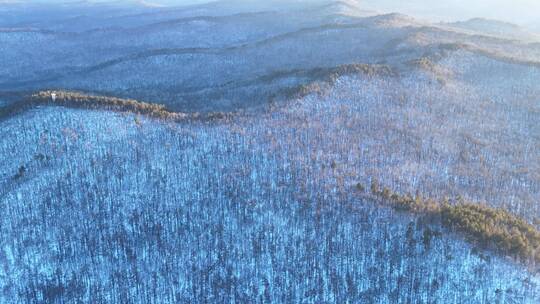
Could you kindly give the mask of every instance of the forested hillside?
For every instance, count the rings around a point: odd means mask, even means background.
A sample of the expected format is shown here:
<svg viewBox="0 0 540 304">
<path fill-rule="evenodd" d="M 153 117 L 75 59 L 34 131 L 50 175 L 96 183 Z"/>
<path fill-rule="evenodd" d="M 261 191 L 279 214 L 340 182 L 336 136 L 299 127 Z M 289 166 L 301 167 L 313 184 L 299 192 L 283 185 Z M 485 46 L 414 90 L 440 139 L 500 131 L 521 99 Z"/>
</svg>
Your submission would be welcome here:
<svg viewBox="0 0 540 304">
<path fill-rule="evenodd" d="M 0 303 L 539 303 L 540 291 L 540 43 L 509 38 L 509 23 L 499 34 L 488 21 L 467 21 L 460 23 L 429 23 L 401 14 L 372 12 L 353 1 L 290 2 L 276 5 L 229 1 L 173 8 L 80 3 L 57 9 L 0 3 L 0 185 Z"/>
</svg>

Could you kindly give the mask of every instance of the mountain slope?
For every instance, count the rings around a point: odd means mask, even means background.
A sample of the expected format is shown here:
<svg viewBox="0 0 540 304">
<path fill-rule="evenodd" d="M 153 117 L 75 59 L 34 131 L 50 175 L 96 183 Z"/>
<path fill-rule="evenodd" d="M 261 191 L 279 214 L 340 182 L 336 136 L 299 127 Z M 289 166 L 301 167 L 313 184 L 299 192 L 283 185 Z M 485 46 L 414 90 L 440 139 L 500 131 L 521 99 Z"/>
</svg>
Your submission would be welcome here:
<svg viewBox="0 0 540 304">
<path fill-rule="evenodd" d="M 34 23 L 34 12 L 16 26 L 6 17 L 0 35 L 0 113 L 0 302 L 43 303 L 200 303 L 245 302 L 268 303 L 444 303 L 458 300 L 462 303 L 538 303 L 540 299 L 538 259 L 540 204 L 540 49 L 537 44 L 493 35 L 486 29 L 471 30 L 417 20 L 401 14 L 372 14 L 356 2 L 341 1 L 310 4 L 299 1 L 273 7 L 271 3 L 236 1 L 171 8 L 138 8 L 136 12 L 122 8 L 100 17 L 102 7 L 80 16 L 87 4 L 74 5 Z"/>
<path fill-rule="evenodd" d="M 523 40 L 527 40 L 538 41 L 540 38 L 539 36 L 520 27 L 514 24 L 493 20 L 481 18 L 475 18 L 468 20 L 459 22 L 449 23 L 445 25 L 452 27 L 491 35 L 505 38 Z"/>
</svg>

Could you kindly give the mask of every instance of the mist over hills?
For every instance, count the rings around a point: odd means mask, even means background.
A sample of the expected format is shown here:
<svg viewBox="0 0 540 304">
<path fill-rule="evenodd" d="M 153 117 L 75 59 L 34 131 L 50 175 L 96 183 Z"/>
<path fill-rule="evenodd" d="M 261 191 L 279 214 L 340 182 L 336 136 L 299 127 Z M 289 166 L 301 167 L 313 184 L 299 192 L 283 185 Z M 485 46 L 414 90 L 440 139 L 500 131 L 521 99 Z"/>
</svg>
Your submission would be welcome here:
<svg viewBox="0 0 540 304">
<path fill-rule="evenodd" d="M 511 23 L 481 18 L 475 18 L 464 21 L 456 22 L 447 24 L 451 27 L 460 28 L 460 29 L 469 30 L 481 33 L 512 39 L 528 41 L 539 41 L 540 35 L 527 30 L 517 25 Z"/>
<path fill-rule="evenodd" d="M 37 3 L 0 3 L 0 206 L 0 302 L 41 303 L 245 303 L 538 303 L 540 299 L 540 85 L 540 44 L 537 35 L 519 25 L 483 18 L 441 23 L 397 12 L 379 12 L 366 2 L 348 1 L 223 1 L 175 6 L 157 6 L 139 2 L 74 3 L 45 6 Z"/>
</svg>

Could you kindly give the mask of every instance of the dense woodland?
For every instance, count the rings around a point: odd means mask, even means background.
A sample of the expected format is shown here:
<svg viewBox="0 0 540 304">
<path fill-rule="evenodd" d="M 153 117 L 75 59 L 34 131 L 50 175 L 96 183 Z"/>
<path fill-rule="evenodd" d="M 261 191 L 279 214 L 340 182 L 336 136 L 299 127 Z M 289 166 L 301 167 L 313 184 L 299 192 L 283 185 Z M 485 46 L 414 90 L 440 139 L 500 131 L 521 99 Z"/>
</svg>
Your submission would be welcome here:
<svg viewBox="0 0 540 304">
<path fill-rule="evenodd" d="M 266 4 L 240 5 L 241 1 L 215 3 L 172 9 L 80 3 L 50 9 L 13 4 L 0 11 L 0 67 L 0 303 L 486 303 L 540 303 L 540 102 L 540 45 L 467 29 L 468 23 L 432 24 L 403 15 L 369 12 L 353 1 L 330 1 L 316 4 L 289 0 L 277 9 Z M 486 21 L 484 28 L 497 25 Z"/>
<path fill-rule="evenodd" d="M 416 214 L 429 221 L 437 221 L 447 227 L 463 233 L 467 239 L 485 249 L 490 249 L 502 254 L 515 257 L 525 263 L 533 265 L 540 262 L 540 232 L 534 225 L 519 217 L 514 215 L 503 209 L 496 209 L 484 204 L 465 202 L 460 198 L 452 204 L 448 198 L 440 201 L 423 197 L 417 193 L 415 197 L 410 194 L 402 195 L 393 192 L 388 187 L 381 188 L 375 179 L 370 186 L 371 193 L 391 203 L 391 207 L 399 211 L 407 211 Z M 428 229 L 425 236 L 425 242 L 429 242 L 432 236 Z M 366 189 L 361 184 L 357 184 L 357 190 L 362 192 Z"/>
</svg>

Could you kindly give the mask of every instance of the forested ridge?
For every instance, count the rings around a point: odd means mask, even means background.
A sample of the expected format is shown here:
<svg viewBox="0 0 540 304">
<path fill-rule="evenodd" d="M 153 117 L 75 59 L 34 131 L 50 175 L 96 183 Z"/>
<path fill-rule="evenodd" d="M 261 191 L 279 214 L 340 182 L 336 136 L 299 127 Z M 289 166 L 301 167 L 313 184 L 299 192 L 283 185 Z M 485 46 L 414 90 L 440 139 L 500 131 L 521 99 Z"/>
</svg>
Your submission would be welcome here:
<svg viewBox="0 0 540 304">
<path fill-rule="evenodd" d="M 457 304 L 540 303 L 540 102 L 540 38 L 518 26 L 478 18 L 456 23 L 438 23 L 402 14 L 367 10 L 365 0 L 318 0 L 221 1 L 184 7 L 149 7 L 147 2 L 85 1 L 64 4 L 0 3 L 0 203 L 0 303 L 361 303 L 394 304 L 451 303 Z"/>
<path fill-rule="evenodd" d="M 484 249 L 488 249 L 500 254 L 511 256 L 531 266 L 540 263 L 540 232 L 535 225 L 529 223 L 524 219 L 503 209 L 491 207 L 485 204 L 468 202 L 460 198 L 454 199 L 452 204 L 448 198 L 441 200 L 426 198 L 418 193 L 416 195 L 396 193 L 387 187 L 381 187 L 375 178 L 370 185 L 370 193 L 383 200 L 389 202 L 391 207 L 399 211 L 406 211 L 438 222 L 451 229 L 462 233 L 467 240 Z M 231 114 L 215 113 L 200 114 L 196 113 L 179 113 L 167 110 L 165 105 L 137 101 L 132 99 L 125 99 L 58 90 L 50 90 L 34 93 L 29 98 L 37 105 L 56 105 L 77 108 L 105 110 L 133 113 L 159 119 L 175 121 L 179 122 L 192 119 L 201 119 L 224 118 Z M 341 73 L 375 73 L 376 69 L 371 69 L 367 66 L 352 67 L 340 68 Z M 324 78 L 331 84 L 343 74 L 334 71 Z M 24 174 L 25 169 L 22 165 L 14 178 L 21 178 Z M 358 182 L 355 189 L 361 193 L 365 192 L 365 187 Z M 315 92 L 320 92 L 320 89 L 311 89 L 298 96 L 303 96 Z M 300 86 L 299 91 L 307 90 Z"/>
</svg>

